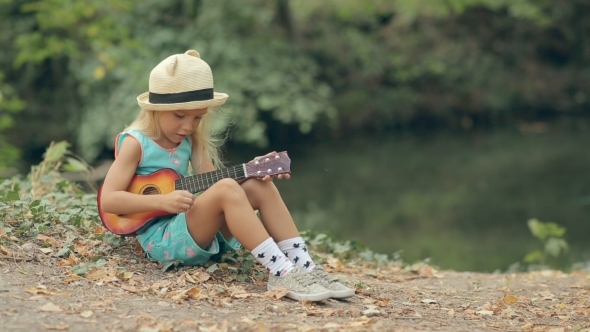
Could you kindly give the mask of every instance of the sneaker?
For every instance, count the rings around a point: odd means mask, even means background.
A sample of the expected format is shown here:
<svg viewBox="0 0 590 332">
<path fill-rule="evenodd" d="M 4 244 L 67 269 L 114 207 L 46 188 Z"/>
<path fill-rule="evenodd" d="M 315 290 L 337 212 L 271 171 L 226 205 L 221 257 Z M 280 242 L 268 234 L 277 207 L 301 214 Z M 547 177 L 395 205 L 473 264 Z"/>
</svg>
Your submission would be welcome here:
<svg viewBox="0 0 590 332">
<path fill-rule="evenodd" d="M 310 274 L 316 279 L 318 283 L 329 290 L 330 290 L 332 298 L 346 298 L 351 297 L 355 295 L 355 290 L 344 285 L 345 280 L 337 278 L 325 271 L 322 266 L 317 265 Z"/>
<path fill-rule="evenodd" d="M 311 274 L 299 267 L 295 267 L 284 276 L 278 276 L 270 275 L 267 286 L 267 291 L 277 287 L 286 288 L 289 292 L 285 295 L 292 299 L 300 301 L 321 301 L 331 297 L 331 291 L 325 288 L 318 283 Z"/>
</svg>

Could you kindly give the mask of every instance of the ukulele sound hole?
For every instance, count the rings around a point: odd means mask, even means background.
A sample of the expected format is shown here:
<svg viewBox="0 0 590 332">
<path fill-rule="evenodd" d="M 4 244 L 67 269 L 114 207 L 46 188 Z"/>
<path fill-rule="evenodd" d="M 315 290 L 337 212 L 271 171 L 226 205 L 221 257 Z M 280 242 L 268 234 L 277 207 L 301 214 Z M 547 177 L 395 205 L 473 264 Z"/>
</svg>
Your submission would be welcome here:
<svg viewBox="0 0 590 332">
<path fill-rule="evenodd" d="M 160 191 L 158 187 L 148 185 L 142 188 L 141 192 L 143 195 L 147 195 L 160 194 Z"/>
</svg>

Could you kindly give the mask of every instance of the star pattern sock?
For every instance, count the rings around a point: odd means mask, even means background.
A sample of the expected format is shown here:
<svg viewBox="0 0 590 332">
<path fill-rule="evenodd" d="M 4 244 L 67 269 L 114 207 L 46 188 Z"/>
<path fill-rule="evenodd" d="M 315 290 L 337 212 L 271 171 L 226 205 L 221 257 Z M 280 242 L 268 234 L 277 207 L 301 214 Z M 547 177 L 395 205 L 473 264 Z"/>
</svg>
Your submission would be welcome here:
<svg viewBox="0 0 590 332">
<path fill-rule="evenodd" d="M 315 266 L 315 264 L 309 254 L 306 247 L 305 242 L 301 237 L 289 239 L 278 242 L 278 246 L 283 253 L 297 266 L 301 267 L 307 271 L 307 272 L 311 272 Z"/>
<path fill-rule="evenodd" d="M 262 264 L 272 275 L 279 276 L 283 276 L 293 269 L 295 266 L 283 253 L 271 237 L 264 241 L 251 251 L 251 252 L 260 264 Z"/>
</svg>

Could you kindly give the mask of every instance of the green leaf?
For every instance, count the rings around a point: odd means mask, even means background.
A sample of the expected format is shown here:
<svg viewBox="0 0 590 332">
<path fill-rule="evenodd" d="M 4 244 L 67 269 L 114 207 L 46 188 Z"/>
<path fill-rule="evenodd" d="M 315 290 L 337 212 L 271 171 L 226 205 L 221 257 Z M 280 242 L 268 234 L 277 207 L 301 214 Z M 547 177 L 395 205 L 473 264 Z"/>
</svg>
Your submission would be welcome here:
<svg viewBox="0 0 590 332">
<path fill-rule="evenodd" d="M 15 201 L 20 200 L 20 196 L 19 196 L 18 192 L 14 191 L 10 191 L 6 196 L 6 200 L 11 201 Z"/>
<path fill-rule="evenodd" d="M 85 266 L 75 265 L 76 266 L 72 266 L 71 271 L 73 273 L 82 276 L 89 272 L 90 268 L 89 266 Z"/>
<path fill-rule="evenodd" d="M 58 161 L 62 159 L 65 155 L 67 151 L 67 149 L 70 145 L 71 144 L 66 141 L 63 141 L 50 145 L 46 151 L 44 159 L 49 162 L 53 163 Z"/>
<path fill-rule="evenodd" d="M 558 257 L 561 253 L 567 251 L 569 248 L 567 243 L 565 240 L 553 237 L 550 237 L 547 241 L 545 245 L 545 252 L 554 257 Z"/>
<path fill-rule="evenodd" d="M 209 273 L 213 273 L 218 270 L 219 270 L 218 264 L 214 264 L 210 266 L 206 271 Z"/>
<path fill-rule="evenodd" d="M 179 265 L 180 263 L 181 262 L 174 260 L 176 261 L 170 261 L 164 262 L 162 268 L 161 267 L 162 272 L 165 272 L 170 269 L 174 267 Z"/>
<path fill-rule="evenodd" d="M 524 257 L 524 261 L 527 263 L 534 263 L 542 261 L 544 256 L 542 251 L 536 250 L 534 251 L 529 253 Z"/>
<path fill-rule="evenodd" d="M 66 245 L 65 245 L 54 255 L 57 257 L 64 257 L 70 253 L 70 248 Z"/>
<path fill-rule="evenodd" d="M 88 167 L 83 163 L 77 159 L 70 157 L 67 158 L 67 163 L 63 165 L 64 170 L 68 171 L 69 172 L 85 172 L 89 171 Z"/>
</svg>

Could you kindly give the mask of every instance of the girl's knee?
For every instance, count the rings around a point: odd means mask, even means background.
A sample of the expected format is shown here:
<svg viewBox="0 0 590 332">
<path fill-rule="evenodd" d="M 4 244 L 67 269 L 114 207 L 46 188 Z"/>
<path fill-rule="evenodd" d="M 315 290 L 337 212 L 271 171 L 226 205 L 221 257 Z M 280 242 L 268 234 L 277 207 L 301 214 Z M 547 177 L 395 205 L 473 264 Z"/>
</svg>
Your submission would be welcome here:
<svg viewBox="0 0 590 332">
<path fill-rule="evenodd" d="M 230 198 L 238 198 L 245 197 L 245 193 L 243 188 L 235 180 L 227 178 L 229 179 L 224 179 L 220 180 L 208 189 L 214 192 L 219 194 L 221 199 Z"/>
<path fill-rule="evenodd" d="M 267 181 L 251 180 L 243 183 L 242 186 L 247 195 L 259 193 L 265 195 L 263 194 L 268 194 L 269 192 L 273 192 L 278 191 L 276 187 L 273 182 Z"/>
</svg>

